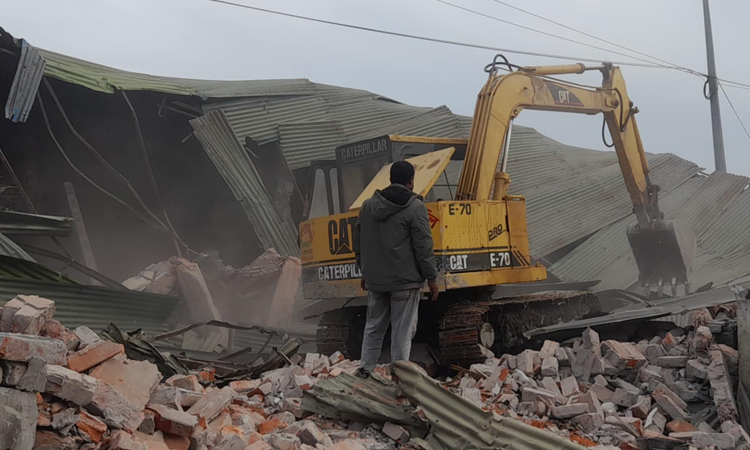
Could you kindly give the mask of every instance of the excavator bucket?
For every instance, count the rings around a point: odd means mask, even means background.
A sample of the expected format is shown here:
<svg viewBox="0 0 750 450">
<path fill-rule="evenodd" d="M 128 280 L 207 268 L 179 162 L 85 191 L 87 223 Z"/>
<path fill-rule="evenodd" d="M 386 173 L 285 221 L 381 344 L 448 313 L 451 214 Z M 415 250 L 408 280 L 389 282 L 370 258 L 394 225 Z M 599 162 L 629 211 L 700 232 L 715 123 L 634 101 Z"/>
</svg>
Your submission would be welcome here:
<svg viewBox="0 0 750 450">
<path fill-rule="evenodd" d="M 630 226 L 627 231 L 628 238 L 639 272 L 639 282 L 648 289 L 657 285 L 661 294 L 664 285 L 671 285 L 673 294 L 676 295 L 676 284 L 684 284 L 686 295 L 689 291 L 689 282 L 696 249 L 696 238 L 691 229 L 685 224 L 676 220 L 671 221 L 660 221 L 652 230 L 642 230 L 636 225 Z"/>
</svg>

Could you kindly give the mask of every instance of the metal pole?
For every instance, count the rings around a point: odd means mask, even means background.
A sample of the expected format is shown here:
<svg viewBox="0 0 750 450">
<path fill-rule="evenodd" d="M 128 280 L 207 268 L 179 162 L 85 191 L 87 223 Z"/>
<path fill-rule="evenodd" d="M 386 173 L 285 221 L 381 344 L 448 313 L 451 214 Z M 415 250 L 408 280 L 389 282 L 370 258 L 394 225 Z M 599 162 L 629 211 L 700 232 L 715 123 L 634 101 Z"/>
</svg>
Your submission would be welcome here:
<svg viewBox="0 0 750 450">
<path fill-rule="evenodd" d="M 715 166 L 716 171 L 726 172 L 726 163 L 724 151 L 724 146 L 718 90 L 718 83 L 716 77 L 716 70 L 712 32 L 709 4 L 708 0 L 703 0 L 704 21 L 706 42 L 708 73 L 708 79 L 710 99 L 714 152 Z"/>
</svg>

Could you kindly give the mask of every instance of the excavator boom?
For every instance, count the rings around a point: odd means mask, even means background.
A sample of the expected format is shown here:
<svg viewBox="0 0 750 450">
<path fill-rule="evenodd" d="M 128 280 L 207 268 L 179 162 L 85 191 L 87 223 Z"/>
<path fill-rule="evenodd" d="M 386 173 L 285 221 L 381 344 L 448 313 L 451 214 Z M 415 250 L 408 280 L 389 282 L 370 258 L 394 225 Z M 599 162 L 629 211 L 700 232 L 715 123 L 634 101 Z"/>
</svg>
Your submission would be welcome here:
<svg viewBox="0 0 750 450">
<path fill-rule="evenodd" d="M 498 75 L 498 57 L 486 68 L 490 76 L 478 96 L 471 133 L 456 196 L 457 200 L 474 200 L 501 199 L 506 195 L 509 178 L 506 171 L 512 121 L 524 109 L 574 113 L 592 115 L 601 113 L 611 136 L 625 184 L 637 219 L 637 224 L 628 229 L 627 234 L 640 275 L 639 282 L 646 287 L 671 284 L 675 293 L 677 284 L 685 284 L 687 293 L 689 278 L 695 251 L 695 238 L 691 230 L 679 222 L 665 221 L 658 205 L 659 187 L 650 182 L 648 166 L 635 117 L 638 111 L 629 97 L 620 69 L 610 64 L 592 67 L 581 64 L 539 67 L 520 67 L 504 75 Z M 599 70 L 603 76 L 602 87 L 589 87 L 550 78 L 551 75 L 578 74 L 589 70 Z M 514 68 L 504 60 L 510 70 Z"/>
</svg>

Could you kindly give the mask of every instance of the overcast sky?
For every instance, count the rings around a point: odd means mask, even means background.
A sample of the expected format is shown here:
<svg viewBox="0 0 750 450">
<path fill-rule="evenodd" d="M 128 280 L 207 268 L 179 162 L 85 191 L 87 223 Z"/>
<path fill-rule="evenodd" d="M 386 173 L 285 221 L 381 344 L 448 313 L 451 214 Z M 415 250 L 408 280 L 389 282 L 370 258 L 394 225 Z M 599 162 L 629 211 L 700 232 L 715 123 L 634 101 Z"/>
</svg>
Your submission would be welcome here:
<svg viewBox="0 0 750 450">
<path fill-rule="evenodd" d="M 472 115 L 476 95 L 486 77 L 482 69 L 496 52 L 430 43 L 307 22 L 201 0 L 0 0 L 0 25 L 16 36 L 43 48 L 122 69 L 167 76 L 216 79 L 308 78 L 316 82 L 365 89 L 409 104 L 425 106 L 448 105 L 455 113 Z M 618 61 L 637 61 L 524 30 L 430 0 L 234 0 L 241 3 L 325 19 L 414 34 L 506 48 Z M 631 0 L 616 2 L 588 0 L 504 0 L 508 2 L 583 31 L 694 70 L 706 72 L 702 0 Z M 673 70 L 623 67 L 630 95 L 640 109 L 639 125 L 647 152 L 672 152 L 713 171 L 713 156 L 709 103 L 702 95 L 703 79 Z M 750 2 L 738 0 L 712 0 L 712 16 L 719 77 L 750 84 L 750 63 L 744 43 L 750 41 Z M 564 143 L 604 150 L 600 136 L 601 118 L 526 111 L 516 120 Z M 728 171 L 750 176 L 750 142 L 725 99 L 721 102 Z M 448 0 L 454 3 L 520 24 L 600 46 L 606 45 L 514 10 L 492 0 Z M 750 127 L 750 90 L 726 89 L 744 122 Z M 562 60 L 507 54 L 511 62 L 522 65 L 561 64 Z M 597 72 L 574 78 L 578 82 L 599 83 Z"/>
</svg>

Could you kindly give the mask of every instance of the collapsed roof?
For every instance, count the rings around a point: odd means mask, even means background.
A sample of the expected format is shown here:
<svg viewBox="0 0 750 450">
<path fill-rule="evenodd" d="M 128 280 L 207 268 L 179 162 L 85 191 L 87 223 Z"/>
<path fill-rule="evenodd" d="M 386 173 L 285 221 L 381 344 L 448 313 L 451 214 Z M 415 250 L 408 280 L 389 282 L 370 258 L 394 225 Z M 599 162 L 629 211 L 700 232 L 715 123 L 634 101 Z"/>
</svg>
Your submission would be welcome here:
<svg viewBox="0 0 750 450">
<path fill-rule="evenodd" d="M 305 79 L 283 80 L 227 81 L 194 80 L 162 77 L 127 72 L 39 49 L 44 75 L 108 94 L 120 90 L 146 90 L 202 98 L 202 115 L 190 121 L 197 137 L 247 215 L 262 245 L 288 255 L 298 254 L 296 223 L 280 215 L 256 167 L 254 155 L 243 145 L 248 138 L 259 145 L 276 142 L 290 170 L 308 167 L 311 161 L 333 159 L 336 145 L 385 134 L 402 134 L 447 137 L 468 137 L 472 118 L 458 115 L 445 106 L 434 108 L 409 106 L 368 91 L 318 84 Z M 510 192 L 527 197 L 530 244 L 533 257 L 547 265 L 554 276 L 563 281 L 601 280 L 596 289 L 633 288 L 637 281 L 637 270 L 626 239 L 625 228 L 634 220 L 615 153 L 598 151 L 560 144 L 530 128 L 514 126 L 508 169 L 512 178 Z M 648 155 L 652 181 L 661 186 L 661 204 L 667 218 L 685 219 L 698 236 L 698 254 L 694 272 L 693 288 L 712 282 L 718 286 L 750 275 L 747 243 L 750 231 L 745 225 L 750 209 L 748 178 L 724 173 L 704 174 L 696 164 L 669 153 Z M 18 98 L 35 93 L 34 83 L 26 83 Z M 461 166 L 451 166 L 448 174 L 456 180 Z M 27 67 L 33 75 L 39 72 L 39 64 Z M 33 53 L 33 48 L 24 43 L 25 52 Z M 18 76 L 23 75 L 24 67 L 19 66 Z"/>
</svg>

